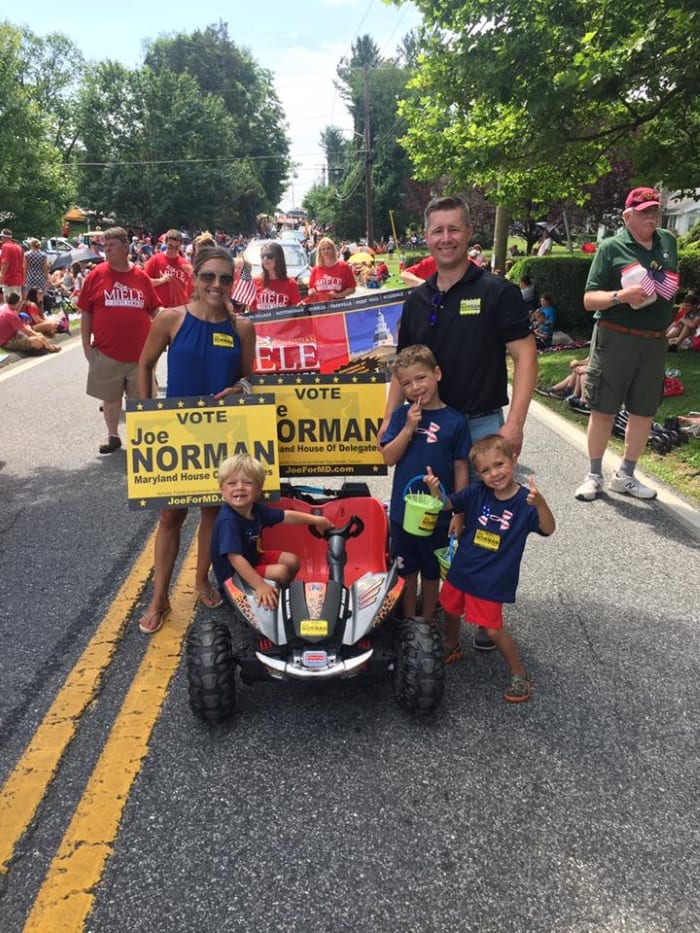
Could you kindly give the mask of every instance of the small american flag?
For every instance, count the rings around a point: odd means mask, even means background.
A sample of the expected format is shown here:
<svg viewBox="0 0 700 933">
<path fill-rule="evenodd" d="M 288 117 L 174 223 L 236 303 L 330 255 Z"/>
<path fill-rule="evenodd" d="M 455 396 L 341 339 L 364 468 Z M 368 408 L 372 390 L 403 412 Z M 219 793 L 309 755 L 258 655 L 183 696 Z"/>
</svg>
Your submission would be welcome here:
<svg viewBox="0 0 700 933">
<path fill-rule="evenodd" d="M 680 281 L 679 275 L 675 272 L 658 269 L 651 269 L 639 283 L 647 295 L 655 293 L 667 300 L 671 300 L 674 296 L 679 287 Z"/>
<path fill-rule="evenodd" d="M 252 277 L 250 268 L 248 264 L 244 263 L 239 279 L 235 284 L 231 298 L 233 302 L 245 306 L 251 305 L 256 296 L 256 287 Z"/>
</svg>

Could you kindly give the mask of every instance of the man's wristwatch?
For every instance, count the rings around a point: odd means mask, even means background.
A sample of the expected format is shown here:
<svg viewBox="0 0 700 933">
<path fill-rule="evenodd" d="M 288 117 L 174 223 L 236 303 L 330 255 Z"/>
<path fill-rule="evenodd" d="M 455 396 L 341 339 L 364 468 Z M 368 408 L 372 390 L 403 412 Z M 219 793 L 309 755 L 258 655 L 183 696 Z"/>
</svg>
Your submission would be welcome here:
<svg viewBox="0 0 700 933">
<path fill-rule="evenodd" d="M 617 292 L 613 292 L 611 296 L 611 300 L 612 306 L 616 306 L 620 304 L 620 301 Z"/>
</svg>

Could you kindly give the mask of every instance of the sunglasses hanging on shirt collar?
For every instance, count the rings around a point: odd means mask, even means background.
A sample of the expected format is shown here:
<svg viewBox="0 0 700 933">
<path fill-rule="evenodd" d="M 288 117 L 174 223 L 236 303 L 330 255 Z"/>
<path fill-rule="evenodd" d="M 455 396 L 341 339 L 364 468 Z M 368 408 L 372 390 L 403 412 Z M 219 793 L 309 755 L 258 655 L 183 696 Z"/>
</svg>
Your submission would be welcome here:
<svg viewBox="0 0 700 933">
<path fill-rule="evenodd" d="M 446 293 L 438 290 L 431 298 L 431 304 L 432 306 L 429 317 L 428 322 L 433 327 L 438 321 L 438 312 L 442 309 Z"/>
</svg>

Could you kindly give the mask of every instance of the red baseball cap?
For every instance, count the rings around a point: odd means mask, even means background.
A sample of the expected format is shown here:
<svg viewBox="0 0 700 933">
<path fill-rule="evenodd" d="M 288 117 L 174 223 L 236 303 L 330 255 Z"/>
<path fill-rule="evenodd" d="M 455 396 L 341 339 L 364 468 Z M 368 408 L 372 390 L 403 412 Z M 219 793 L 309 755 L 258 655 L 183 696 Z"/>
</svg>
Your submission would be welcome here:
<svg viewBox="0 0 700 933">
<path fill-rule="evenodd" d="M 654 188 L 646 187 L 638 187 L 629 192 L 625 202 L 625 209 L 631 208 L 636 211 L 640 211 L 653 206 L 660 206 L 660 192 Z"/>
</svg>

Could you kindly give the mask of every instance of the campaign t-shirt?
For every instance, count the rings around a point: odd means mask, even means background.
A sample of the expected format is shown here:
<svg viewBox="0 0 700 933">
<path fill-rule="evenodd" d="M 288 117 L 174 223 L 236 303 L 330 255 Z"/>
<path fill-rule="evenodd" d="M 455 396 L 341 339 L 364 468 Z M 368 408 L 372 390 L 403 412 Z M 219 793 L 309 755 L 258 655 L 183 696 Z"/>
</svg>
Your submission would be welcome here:
<svg viewBox="0 0 700 933">
<path fill-rule="evenodd" d="M 24 283 L 24 252 L 21 246 L 13 241 L 6 241 L 2 246 L 0 253 L 0 266 L 7 263 L 7 270 L 3 278 L 3 284 L 9 286 L 22 286 Z"/>
<path fill-rule="evenodd" d="M 349 264 L 340 260 L 330 267 L 322 266 L 314 266 L 310 276 L 309 289 L 315 289 L 318 294 L 312 297 L 314 301 L 323 301 L 328 300 L 330 292 L 340 292 L 350 288 L 354 289 L 356 285 L 353 272 Z"/>
<path fill-rule="evenodd" d="M 122 362 L 137 363 L 150 329 L 153 312 L 161 305 L 151 280 L 143 270 L 132 266 L 126 271 L 117 271 L 104 261 L 88 274 L 81 288 L 77 301 L 80 311 L 92 314 L 92 344 L 107 357 Z"/>
<path fill-rule="evenodd" d="M 2 346 L 14 337 L 20 331 L 25 327 L 25 324 L 14 310 L 7 305 L 5 305 L 0 308 L 0 346 Z"/>
<path fill-rule="evenodd" d="M 169 274 L 169 280 L 162 284 L 154 286 L 161 306 L 165 308 L 177 307 L 186 304 L 193 292 L 193 277 L 190 266 L 180 254 L 170 259 L 166 253 L 158 253 L 151 257 L 145 265 L 144 270 L 151 279 L 161 278 L 167 269 Z"/>
<path fill-rule="evenodd" d="M 271 310 L 299 305 L 301 301 L 301 295 L 296 281 L 290 278 L 284 279 L 270 279 L 266 286 L 262 277 L 254 279 L 256 290 L 256 297 L 253 304 L 252 310 Z"/>
<path fill-rule="evenodd" d="M 412 266 L 407 267 L 406 271 L 411 273 L 417 277 L 424 280 L 435 274 L 437 271 L 437 266 L 435 260 L 432 256 L 428 256 Z"/>
</svg>

